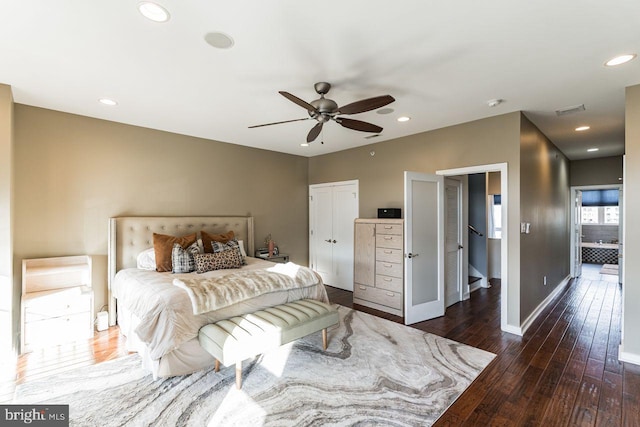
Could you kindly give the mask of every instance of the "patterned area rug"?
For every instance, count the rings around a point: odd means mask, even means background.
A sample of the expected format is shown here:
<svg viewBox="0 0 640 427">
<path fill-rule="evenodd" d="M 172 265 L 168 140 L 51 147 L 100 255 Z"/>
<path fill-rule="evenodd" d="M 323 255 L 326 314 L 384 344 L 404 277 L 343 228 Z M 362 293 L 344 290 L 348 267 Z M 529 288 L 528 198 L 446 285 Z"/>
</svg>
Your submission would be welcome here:
<svg viewBox="0 0 640 427">
<path fill-rule="evenodd" d="M 430 425 L 443 413 L 495 356 L 490 353 L 360 312 L 340 307 L 340 324 L 329 330 L 329 347 L 325 353 L 321 348 L 321 333 L 316 333 L 243 364 L 243 388 L 236 391 L 234 366 L 223 368 L 218 374 L 211 369 L 186 376 L 155 380 L 141 368 L 139 357 L 135 355 L 20 385 L 16 389 L 15 403 L 47 403 L 70 404 L 71 425 L 84 426 L 257 426 L 266 425 L 289 426 L 314 425 L 331 426 L 360 425 Z"/>
</svg>

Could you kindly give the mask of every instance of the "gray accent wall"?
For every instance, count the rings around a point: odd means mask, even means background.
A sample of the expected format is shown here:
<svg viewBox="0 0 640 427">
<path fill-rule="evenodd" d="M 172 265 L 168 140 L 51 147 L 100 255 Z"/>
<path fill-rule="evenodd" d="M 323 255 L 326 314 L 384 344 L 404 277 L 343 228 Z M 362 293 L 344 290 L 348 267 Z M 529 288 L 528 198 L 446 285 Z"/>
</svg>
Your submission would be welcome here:
<svg viewBox="0 0 640 427">
<path fill-rule="evenodd" d="M 599 185 L 614 184 L 618 185 L 622 182 L 621 179 L 623 175 L 623 160 L 622 156 L 609 157 L 570 161 L 570 186 L 580 186 Z"/>
<path fill-rule="evenodd" d="M 487 263 L 488 256 L 487 251 L 487 212 L 486 173 L 472 174 L 468 176 L 468 198 L 469 216 L 468 223 L 483 235 L 480 236 L 475 233 L 465 230 L 468 234 L 469 256 L 469 264 L 475 268 L 484 277 L 488 278 Z"/>
<path fill-rule="evenodd" d="M 553 292 L 556 286 L 569 276 L 570 264 L 570 208 L 569 161 L 523 114 L 522 118 L 520 162 L 521 161 L 520 221 L 531 224 L 529 234 L 521 234 L 520 254 L 521 274 L 521 319 L 523 323 L 542 301 Z M 545 275 L 547 279 L 547 285 L 543 285 Z"/>
</svg>

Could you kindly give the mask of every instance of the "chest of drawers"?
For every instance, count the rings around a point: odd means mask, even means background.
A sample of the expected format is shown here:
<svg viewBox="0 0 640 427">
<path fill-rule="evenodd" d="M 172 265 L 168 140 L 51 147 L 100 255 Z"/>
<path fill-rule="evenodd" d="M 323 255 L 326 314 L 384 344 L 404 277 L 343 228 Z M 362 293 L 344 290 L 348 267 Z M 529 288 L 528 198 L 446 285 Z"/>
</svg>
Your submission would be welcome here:
<svg viewBox="0 0 640 427">
<path fill-rule="evenodd" d="M 404 241 L 403 230 L 403 219 L 356 219 L 355 224 L 354 283 L 354 303 L 384 311 L 399 316 L 403 316 L 404 296 L 403 271 L 404 267 L 403 250 Z"/>
</svg>

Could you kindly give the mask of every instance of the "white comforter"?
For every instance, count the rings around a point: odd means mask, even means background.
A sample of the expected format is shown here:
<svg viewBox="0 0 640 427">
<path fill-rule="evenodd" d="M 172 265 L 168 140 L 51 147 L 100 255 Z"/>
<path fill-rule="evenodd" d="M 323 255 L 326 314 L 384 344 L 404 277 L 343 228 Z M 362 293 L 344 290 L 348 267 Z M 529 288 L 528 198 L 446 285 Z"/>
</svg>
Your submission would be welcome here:
<svg viewBox="0 0 640 427">
<path fill-rule="evenodd" d="M 240 269 L 220 270 L 199 274 L 194 273 L 184 274 L 161 273 L 130 268 L 119 271 L 116 275 L 112 287 L 113 294 L 118 301 L 118 306 L 122 306 L 140 318 L 140 324 L 135 330 L 136 335 L 147 345 L 150 357 L 155 361 L 184 343 L 196 337 L 200 328 L 205 325 L 219 320 L 263 309 L 267 307 L 306 298 L 328 302 L 326 291 L 321 280 L 309 286 L 275 291 L 254 297 L 214 311 L 194 315 L 191 301 L 186 291 L 172 284 L 174 279 L 187 280 L 202 278 L 207 280 L 240 271 L 257 270 L 273 267 L 273 263 L 253 258 L 247 257 L 247 265 Z"/>
</svg>

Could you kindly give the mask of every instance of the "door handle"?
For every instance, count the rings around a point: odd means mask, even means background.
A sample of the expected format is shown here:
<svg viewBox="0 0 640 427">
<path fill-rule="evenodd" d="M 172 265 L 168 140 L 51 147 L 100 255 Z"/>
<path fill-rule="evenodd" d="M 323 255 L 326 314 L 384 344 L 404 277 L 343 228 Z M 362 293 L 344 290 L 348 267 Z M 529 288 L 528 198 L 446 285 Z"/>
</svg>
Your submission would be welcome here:
<svg viewBox="0 0 640 427">
<path fill-rule="evenodd" d="M 459 244 L 458 245 L 458 249 L 463 249 L 463 246 Z"/>
<path fill-rule="evenodd" d="M 414 258 L 418 256 L 420 254 L 416 254 L 410 253 L 408 255 L 407 253 L 407 258 Z"/>
<path fill-rule="evenodd" d="M 331 243 L 331 239 L 327 239 L 327 240 L 324 241 L 330 243 Z"/>
<path fill-rule="evenodd" d="M 335 244 L 336 243 L 338 242 L 334 239 L 334 240 L 331 242 Z"/>
</svg>

